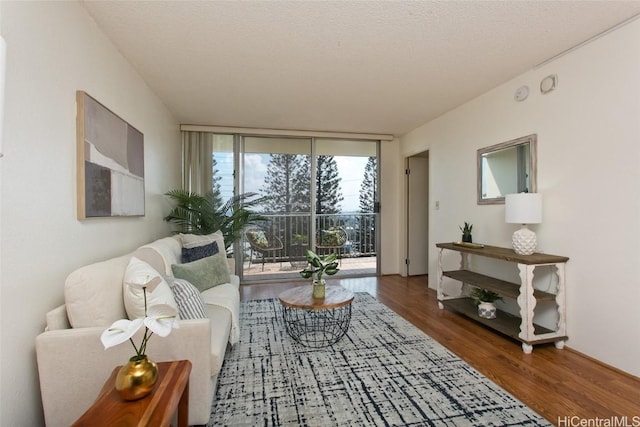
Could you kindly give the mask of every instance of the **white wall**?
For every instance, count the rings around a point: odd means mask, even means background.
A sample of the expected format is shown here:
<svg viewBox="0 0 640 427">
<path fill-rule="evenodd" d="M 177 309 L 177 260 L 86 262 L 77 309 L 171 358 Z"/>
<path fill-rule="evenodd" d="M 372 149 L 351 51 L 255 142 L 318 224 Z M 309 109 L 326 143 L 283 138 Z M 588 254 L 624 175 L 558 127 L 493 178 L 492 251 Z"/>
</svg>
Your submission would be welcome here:
<svg viewBox="0 0 640 427">
<path fill-rule="evenodd" d="M 1 2 L 2 35 L 7 43 L 7 66 L 4 147 L 1 184 L 1 255 L 2 393 L 0 426 L 34 426 L 43 424 L 33 339 L 43 330 L 45 313 L 63 302 L 63 286 L 66 275 L 81 265 L 130 251 L 150 240 L 169 234 L 169 228 L 162 218 L 168 211 L 168 203 L 161 194 L 180 185 L 179 125 L 142 79 L 103 35 L 78 2 Z M 141 218 L 80 221 L 76 220 L 76 90 L 85 90 L 144 134 L 146 203 L 146 216 Z M 82 349 L 78 349 L 78 357 L 82 358 Z"/>
<path fill-rule="evenodd" d="M 0 83 L 0 87 L 2 87 L 2 93 L 0 93 L 0 156 L 3 155 L 2 143 L 3 139 L 4 111 L 4 90 L 5 76 L 6 54 L 6 44 L 4 38 L 2 37 L 2 7 L 0 7 L 0 41 L 4 48 L 3 56 L 0 59 Z M 2 206 L 1 202 L 2 198 L 2 162 L 0 158 L 0 225 L 2 221 Z M 1 322 L 2 316 L 2 294 L 0 291 L 0 337 L 2 336 L 2 326 L 3 322 Z M 1 284 L 2 270 L 1 243 L 0 246 L 0 286 Z M 2 381 L 0 381 L 0 399 L 3 397 L 2 389 Z M 0 339 L 0 355 L 2 355 L 2 340 Z M 0 243 L 2 239 L 2 229 L 0 226 Z M 0 365 L 0 380 L 2 376 L 2 371 Z"/>
<path fill-rule="evenodd" d="M 640 21 L 637 20 L 539 68 L 526 73 L 401 137 L 402 157 L 429 148 L 431 161 L 430 192 L 431 205 L 429 286 L 435 287 L 437 254 L 434 243 L 458 240 L 460 236 L 458 225 L 467 220 L 474 224 L 473 241 L 502 246 L 510 246 L 510 237 L 516 226 L 504 223 L 504 205 L 476 205 L 476 149 L 534 133 L 538 134 L 538 191 L 543 195 L 543 223 L 536 226 L 540 251 L 571 257 L 567 267 L 568 329 L 569 347 L 640 377 L 640 311 L 637 306 L 640 295 L 640 278 L 637 267 L 640 262 L 640 61 Z M 559 85 L 555 91 L 543 96 L 538 90 L 540 82 L 548 74 L 558 74 Z M 531 94 L 526 101 L 518 103 L 513 100 L 514 91 L 523 84 L 530 86 Z M 435 201 L 440 201 L 440 210 L 434 210 Z"/>
<path fill-rule="evenodd" d="M 380 195 L 381 215 L 380 234 L 381 238 L 380 247 L 380 255 L 378 261 L 380 265 L 380 271 L 382 275 L 393 274 L 398 274 L 400 270 L 400 253 L 398 229 L 398 221 L 403 218 L 399 187 L 403 182 L 401 173 L 402 165 L 399 149 L 400 142 L 396 139 L 392 141 L 381 141 L 380 153 Z M 404 253 L 401 257 L 404 261 Z"/>
</svg>

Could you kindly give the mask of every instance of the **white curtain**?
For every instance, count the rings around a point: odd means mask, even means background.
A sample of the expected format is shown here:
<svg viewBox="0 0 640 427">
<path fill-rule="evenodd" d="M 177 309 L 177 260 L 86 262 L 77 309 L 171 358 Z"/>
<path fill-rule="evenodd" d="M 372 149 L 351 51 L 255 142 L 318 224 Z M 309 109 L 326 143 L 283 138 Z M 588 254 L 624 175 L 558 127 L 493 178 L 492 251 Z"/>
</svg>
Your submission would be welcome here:
<svg viewBox="0 0 640 427">
<path fill-rule="evenodd" d="M 183 189 L 203 195 L 212 190 L 213 183 L 212 178 L 213 134 L 206 132 L 182 131 L 182 185 Z"/>
</svg>

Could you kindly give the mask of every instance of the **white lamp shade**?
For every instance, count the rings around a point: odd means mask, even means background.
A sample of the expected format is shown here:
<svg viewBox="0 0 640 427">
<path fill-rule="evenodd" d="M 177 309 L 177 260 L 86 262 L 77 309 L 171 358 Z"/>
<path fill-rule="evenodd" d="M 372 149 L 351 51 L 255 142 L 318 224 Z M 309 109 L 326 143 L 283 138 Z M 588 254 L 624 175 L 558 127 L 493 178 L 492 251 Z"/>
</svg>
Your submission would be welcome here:
<svg viewBox="0 0 640 427">
<path fill-rule="evenodd" d="M 542 222 L 542 199 L 540 193 L 519 193 L 515 194 L 509 194 L 505 196 L 505 223 L 530 224 L 537 224 Z"/>
</svg>

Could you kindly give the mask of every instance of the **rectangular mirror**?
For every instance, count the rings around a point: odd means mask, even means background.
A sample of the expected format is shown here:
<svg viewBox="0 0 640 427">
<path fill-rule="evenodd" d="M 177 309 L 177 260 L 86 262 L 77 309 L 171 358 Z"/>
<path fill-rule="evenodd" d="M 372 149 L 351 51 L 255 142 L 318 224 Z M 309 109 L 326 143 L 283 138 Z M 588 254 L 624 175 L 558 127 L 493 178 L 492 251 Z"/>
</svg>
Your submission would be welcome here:
<svg viewBox="0 0 640 427">
<path fill-rule="evenodd" d="M 537 134 L 530 135 L 477 150 L 477 190 L 478 204 L 503 204 L 506 194 L 525 192 L 536 192 L 536 154 Z"/>
</svg>

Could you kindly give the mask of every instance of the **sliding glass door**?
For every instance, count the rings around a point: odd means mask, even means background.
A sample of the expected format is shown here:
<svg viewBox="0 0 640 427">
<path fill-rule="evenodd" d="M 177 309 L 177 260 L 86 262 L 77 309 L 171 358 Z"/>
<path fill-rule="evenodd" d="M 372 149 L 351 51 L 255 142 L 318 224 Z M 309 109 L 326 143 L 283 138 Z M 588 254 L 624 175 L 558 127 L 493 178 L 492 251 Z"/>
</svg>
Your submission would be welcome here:
<svg viewBox="0 0 640 427">
<path fill-rule="evenodd" d="M 373 275 L 377 272 L 375 211 L 377 192 L 377 143 L 369 141 L 306 138 L 258 137 L 252 136 L 242 138 L 243 191 L 256 193 L 270 198 L 261 210 L 265 220 L 257 230 L 251 230 L 246 236 L 243 264 L 243 281 L 287 279 L 300 279 L 298 272 L 306 265 L 305 258 L 306 250 L 311 249 L 321 255 L 335 252 L 339 255 L 340 269 L 339 276 Z M 254 239 L 261 237 L 264 247 L 260 248 Z"/>
<path fill-rule="evenodd" d="M 378 274 L 377 256 L 378 146 L 377 141 L 348 140 L 327 138 L 251 136 L 236 134 L 217 134 L 205 132 L 186 132 L 183 136 L 183 155 L 188 173 L 184 179 L 186 189 L 203 193 L 212 189 L 222 204 L 235 194 L 252 193 L 265 198 L 265 202 L 256 208 L 264 219 L 258 223 L 247 228 L 241 241 L 235 246 L 236 272 L 241 274 L 243 282 L 290 279 L 300 279 L 299 273 L 306 265 L 306 251 L 310 249 L 322 255 L 334 252 L 339 255 L 340 277 Z"/>
<path fill-rule="evenodd" d="M 246 232 L 243 248 L 242 273 L 244 281 L 292 278 L 299 277 L 298 272 L 306 265 L 305 258 L 306 250 L 312 247 L 311 242 L 311 156 L 312 140 L 307 138 L 288 138 L 248 137 L 242 138 L 241 150 L 242 166 L 242 192 L 254 192 L 267 198 L 260 211 L 265 220 Z"/>
<path fill-rule="evenodd" d="M 377 150 L 378 144 L 371 141 L 328 139 L 316 139 L 314 154 L 316 168 L 315 191 L 315 246 L 319 254 L 337 252 L 340 257 L 341 273 L 345 275 L 373 275 L 377 273 L 376 224 L 378 193 Z"/>
</svg>

